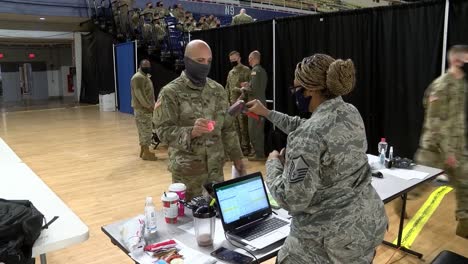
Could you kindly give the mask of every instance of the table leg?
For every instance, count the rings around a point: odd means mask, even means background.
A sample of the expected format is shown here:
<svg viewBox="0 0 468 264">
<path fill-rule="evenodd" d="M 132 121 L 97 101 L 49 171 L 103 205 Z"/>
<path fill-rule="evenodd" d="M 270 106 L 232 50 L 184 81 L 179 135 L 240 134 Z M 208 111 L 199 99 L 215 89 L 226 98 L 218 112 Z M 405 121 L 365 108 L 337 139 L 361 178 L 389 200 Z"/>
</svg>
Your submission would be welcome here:
<svg viewBox="0 0 468 264">
<path fill-rule="evenodd" d="M 40 257 L 40 263 L 43 264 L 47 264 L 46 255 L 47 254 L 41 254 Z"/>
<path fill-rule="evenodd" d="M 402 208 L 400 218 L 399 231 L 398 229 L 397 245 L 394 244 L 387 241 L 383 241 L 383 244 L 388 246 L 413 255 L 419 258 L 420 260 L 423 256 L 424 255 L 418 252 L 414 251 L 413 251 L 402 246 L 401 247 L 402 236 L 404 225 L 404 220 L 406 211 L 406 207 L 407 195 L 406 193 L 401 196 L 402 202 Z"/>
</svg>

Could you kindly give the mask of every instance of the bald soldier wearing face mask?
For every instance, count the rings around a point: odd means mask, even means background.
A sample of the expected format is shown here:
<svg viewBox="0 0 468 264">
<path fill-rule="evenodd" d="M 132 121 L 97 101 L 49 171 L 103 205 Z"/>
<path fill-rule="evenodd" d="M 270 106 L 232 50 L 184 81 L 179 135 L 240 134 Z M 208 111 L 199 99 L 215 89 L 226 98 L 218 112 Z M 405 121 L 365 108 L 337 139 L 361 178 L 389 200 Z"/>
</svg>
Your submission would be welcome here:
<svg viewBox="0 0 468 264">
<path fill-rule="evenodd" d="M 212 53 L 209 45 L 200 40 L 194 40 L 187 45 L 184 58 L 185 68 L 181 76 L 162 88 L 154 113 L 154 121 L 158 136 L 161 140 L 169 145 L 169 169 L 172 173 L 172 182 L 181 182 L 187 184 L 187 200 L 202 193 L 202 185 L 207 182 L 224 180 L 223 169 L 226 154 L 229 159 L 233 161 L 237 170 L 243 171 L 242 153 L 236 131 L 233 125 L 233 118 L 227 114 L 228 103 L 227 94 L 221 85 L 207 77 L 209 73 L 212 59 Z M 214 120 L 214 124 L 209 122 Z"/>
</svg>

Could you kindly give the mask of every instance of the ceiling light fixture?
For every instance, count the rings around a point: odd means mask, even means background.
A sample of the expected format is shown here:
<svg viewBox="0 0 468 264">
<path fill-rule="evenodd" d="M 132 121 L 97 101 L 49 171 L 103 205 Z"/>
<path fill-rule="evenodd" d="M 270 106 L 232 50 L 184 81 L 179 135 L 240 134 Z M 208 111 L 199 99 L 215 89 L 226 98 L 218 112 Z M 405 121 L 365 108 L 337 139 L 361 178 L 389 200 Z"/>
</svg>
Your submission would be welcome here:
<svg viewBox="0 0 468 264">
<path fill-rule="evenodd" d="M 43 17 L 38 18 L 41 20 L 45 20 L 45 18 Z"/>
</svg>

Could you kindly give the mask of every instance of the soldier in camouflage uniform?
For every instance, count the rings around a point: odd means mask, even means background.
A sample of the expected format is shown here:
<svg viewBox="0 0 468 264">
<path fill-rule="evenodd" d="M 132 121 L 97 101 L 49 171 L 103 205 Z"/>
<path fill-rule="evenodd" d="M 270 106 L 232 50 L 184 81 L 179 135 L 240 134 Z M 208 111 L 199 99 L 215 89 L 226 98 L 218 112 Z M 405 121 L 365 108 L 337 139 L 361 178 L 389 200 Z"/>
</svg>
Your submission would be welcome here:
<svg viewBox="0 0 468 264">
<path fill-rule="evenodd" d="M 259 51 L 252 51 L 249 56 L 249 64 L 252 68 L 250 82 L 248 83 L 242 83 L 242 88 L 241 89 L 247 97 L 246 100 L 249 101 L 256 99 L 260 101 L 262 104 L 266 105 L 266 95 L 265 93 L 268 80 L 267 74 L 265 70 L 260 64 L 261 59 L 261 55 Z M 248 125 L 249 137 L 251 141 L 252 145 L 254 149 L 254 155 L 251 157 L 249 157 L 249 161 L 265 161 L 264 138 L 264 120 L 257 121 L 257 120 L 250 118 L 248 120 Z"/>
<path fill-rule="evenodd" d="M 226 85 L 226 90 L 228 94 L 230 105 L 234 104 L 243 94 L 241 90 L 241 83 L 248 82 L 250 81 L 250 76 L 251 72 L 249 68 L 241 63 L 240 53 L 236 51 L 232 51 L 229 55 L 230 62 L 233 68 L 228 74 Z M 243 115 L 237 115 L 235 122 L 236 129 L 241 143 L 242 150 L 244 155 L 248 156 L 251 151 L 247 116 Z M 240 98 L 245 100 L 248 98 Z"/>
<path fill-rule="evenodd" d="M 241 24 L 250 23 L 254 22 L 253 18 L 250 16 L 246 14 L 246 10 L 245 9 L 241 9 L 239 14 L 233 17 L 231 25 L 237 25 Z"/>
<path fill-rule="evenodd" d="M 131 96 L 132 94 L 131 104 L 134 109 L 134 113 L 139 136 L 139 140 L 141 148 L 140 151 L 140 157 L 144 160 L 149 160 L 153 161 L 157 160 L 154 154 L 149 151 L 149 147 L 151 143 L 152 135 L 152 116 L 155 103 L 154 96 L 154 91 L 150 73 L 151 71 L 151 63 L 147 60 L 142 60 L 137 73 L 135 73 L 131 80 Z"/>
<path fill-rule="evenodd" d="M 204 42 L 200 40 L 194 40 L 187 45 L 184 58 L 185 70 L 179 77 L 167 85 L 161 90 L 154 113 L 154 121 L 157 133 L 163 143 L 167 143 L 169 147 L 169 169 L 172 173 L 172 182 L 181 182 L 187 184 L 187 200 L 202 193 L 202 185 L 208 182 L 215 181 L 224 181 L 223 168 L 226 158 L 232 160 L 236 169 L 243 172 L 244 168 L 242 160 L 242 154 L 239 143 L 233 124 L 233 118 L 227 114 L 228 102 L 226 93 L 221 85 L 207 77 L 210 70 L 212 55 L 210 47 Z M 214 127 L 210 125 L 210 121 L 215 121 Z"/>
<path fill-rule="evenodd" d="M 459 223 L 455 234 L 468 239 L 468 165 L 467 161 L 468 153 L 466 142 L 467 133 L 466 122 L 466 110 L 467 82 L 464 78 L 465 74 L 462 68 L 464 63 L 468 63 L 468 46 L 459 45 L 451 48 L 448 56 L 450 67 L 448 71 L 433 82 L 426 91 L 423 102 L 425 109 L 425 119 L 421 136 L 419 149 L 416 151 L 415 159 L 418 164 L 444 169 L 455 189 L 456 193 L 457 204 L 456 217 Z M 424 188 L 414 192 L 417 196 L 424 191 Z"/>
<path fill-rule="evenodd" d="M 266 183 L 271 193 L 278 203 L 292 215 L 291 231 L 278 255 L 277 260 L 279 264 L 338 263 L 368 264 L 372 262 L 376 247 L 382 242 L 387 225 L 387 220 L 383 203 L 371 183 L 371 171 L 366 154 L 367 143 L 363 121 L 357 109 L 340 98 L 353 90 L 355 79 L 355 70 L 352 61 L 335 60 L 328 55 L 319 54 L 306 58 L 297 66 L 295 74 L 296 96 L 299 109 L 312 112 L 312 116 L 307 120 L 268 110 L 257 100 L 247 103 L 251 111 L 264 116 L 278 128 L 289 135 L 286 149 L 279 153 L 275 151 L 270 154 L 266 166 Z"/>
</svg>

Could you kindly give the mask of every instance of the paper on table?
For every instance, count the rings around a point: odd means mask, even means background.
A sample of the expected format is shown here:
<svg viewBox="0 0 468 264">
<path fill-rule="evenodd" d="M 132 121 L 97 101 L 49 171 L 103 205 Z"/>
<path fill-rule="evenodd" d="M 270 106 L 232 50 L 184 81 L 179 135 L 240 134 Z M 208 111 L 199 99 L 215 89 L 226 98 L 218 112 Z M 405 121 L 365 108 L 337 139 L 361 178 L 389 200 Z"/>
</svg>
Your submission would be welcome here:
<svg viewBox="0 0 468 264">
<path fill-rule="evenodd" d="M 217 263 L 216 259 L 210 256 L 206 255 L 191 248 L 185 245 L 176 239 L 172 239 L 177 243 L 177 248 L 181 249 L 179 252 L 184 258 L 184 263 L 191 263 L 210 264 Z M 154 264 L 157 259 L 153 257 L 150 253 L 145 252 L 142 254 L 135 254 L 129 253 L 130 257 L 136 261 L 141 264 Z"/>
<path fill-rule="evenodd" d="M 422 172 L 414 170 L 400 169 L 384 169 L 379 171 L 383 173 L 384 174 L 388 174 L 402 179 L 409 180 L 414 179 L 418 179 L 422 180 L 423 179 L 429 175 L 429 173 Z"/>
</svg>

